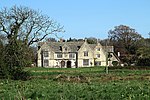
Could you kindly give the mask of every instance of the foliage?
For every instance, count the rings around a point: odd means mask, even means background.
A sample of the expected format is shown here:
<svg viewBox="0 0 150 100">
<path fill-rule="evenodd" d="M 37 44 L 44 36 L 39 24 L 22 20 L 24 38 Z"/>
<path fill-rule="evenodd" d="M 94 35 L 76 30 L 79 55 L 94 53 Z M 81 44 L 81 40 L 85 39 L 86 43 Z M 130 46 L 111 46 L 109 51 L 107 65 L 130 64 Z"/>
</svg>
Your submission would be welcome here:
<svg viewBox="0 0 150 100">
<path fill-rule="evenodd" d="M 23 80 L 28 79 L 26 78 L 30 76 L 26 76 L 30 74 L 24 74 L 28 72 L 23 71 L 23 66 L 27 66 L 31 64 L 31 62 L 32 62 L 30 58 L 29 58 L 31 53 L 28 53 L 29 49 L 28 51 L 28 47 L 24 47 L 26 46 L 22 45 L 22 42 L 18 41 L 14 42 L 16 43 L 12 42 L 11 43 L 4 45 L 6 46 L 2 48 L 4 49 L 3 52 L 1 61 L 2 63 L 0 65 L 1 65 L 0 70 L 0 77 L 3 78 L 12 79 L 16 79 L 14 80 L 19 79 Z"/>
<path fill-rule="evenodd" d="M 112 62 L 113 66 L 117 66 L 118 65 L 118 61 L 114 61 Z"/>
<path fill-rule="evenodd" d="M 110 42 L 111 41 L 116 42 L 120 44 L 120 46 L 121 46 L 126 49 L 128 50 L 128 52 L 132 53 L 131 48 L 137 46 L 137 43 L 140 42 L 138 41 L 142 39 L 141 35 L 136 32 L 135 29 L 130 28 L 129 26 L 121 25 L 120 26 L 116 26 L 114 30 L 110 30 L 109 33 Z"/>
<path fill-rule="evenodd" d="M 149 54 L 150 50 L 150 46 L 146 46 L 139 48 L 137 51 L 137 56 L 141 58 L 150 58 L 150 52 Z"/>
<path fill-rule="evenodd" d="M 93 37 L 89 37 L 88 39 L 87 37 L 87 42 L 90 44 L 96 44 L 97 43 L 97 39 Z"/>
<path fill-rule="evenodd" d="M 46 99 L 44 100 L 67 99 L 74 99 L 79 100 L 77 99 L 90 100 L 88 99 L 97 100 L 117 100 L 119 99 L 124 100 L 131 99 L 135 100 L 138 99 L 142 100 L 144 99 L 146 100 L 150 98 L 149 93 L 150 95 L 150 90 L 149 92 L 150 86 L 149 80 L 150 75 L 149 74 L 150 70 L 134 70 L 122 69 L 110 70 L 109 74 L 106 75 L 104 72 L 104 67 L 96 67 L 94 68 L 88 68 L 66 69 L 61 69 L 55 68 L 51 69 L 45 68 L 26 68 L 26 70 L 30 70 L 33 74 L 31 80 L 25 81 L 2 80 L 0 80 L 0 96 L 2 100 L 9 99 L 14 100 L 12 99 L 19 100 L 26 100 L 24 99 L 34 100 L 36 99 L 41 100 Z M 65 76 L 64 79 L 66 80 L 53 80 L 59 77 L 61 72 L 62 74 L 60 75 Z M 79 76 L 80 80 L 71 80 L 71 77 L 76 77 Z M 83 81 L 86 77 L 89 81 Z M 70 82 L 67 78 L 65 77 L 70 77 Z M 80 77 L 83 76 L 83 78 Z"/>
<path fill-rule="evenodd" d="M 150 53 L 149 53 L 150 51 L 150 47 L 147 43 L 146 41 L 146 44 L 141 47 L 137 50 L 136 54 L 138 58 L 137 63 L 138 66 L 150 66 Z"/>
<path fill-rule="evenodd" d="M 110 44 L 114 45 L 116 54 L 118 52 L 122 53 L 121 54 L 121 58 L 122 62 L 127 63 L 130 65 L 131 63 L 135 61 L 136 51 L 143 43 L 143 39 L 141 35 L 136 32 L 135 29 L 130 28 L 129 26 L 121 25 L 120 26 L 116 26 L 114 30 L 110 30 L 109 33 Z M 130 61 L 132 62 L 129 62 Z"/>
<path fill-rule="evenodd" d="M 0 64 L 0 75 L 3 76 L 1 75 L 7 76 L 3 78 L 19 79 L 21 78 L 25 79 L 25 78 L 27 75 L 27 73 L 23 71 L 23 67 L 30 66 L 32 62 L 33 60 L 34 62 L 34 54 L 32 48 L 31 50 L 31 45 L 37 42 L 39 42 L 46 38 L 49 34 L 54 34 L 59 32 L 63 32 L 63 26 L 62 28 L 59 24 L 52 20 L 51 21 L 49 17 L 43 15 L 38 11 L 33 10 L 27 7 L 19 6 L 21 7 L 14 6 L 10 8 L 3 8 L 0 12 L 0 33 L 6 38 L 6 42 L 4 41 L 0 41 L 0 44 L 4 42 L 5 42 L 5 44 L 3 48 L 4 50 L 2 51 L 4 51 L 1 55 L 3 59 L 0 59 L 0 60 L 4 63 Z"/>
<path fill-rule="evenodd" d="M 46 38 L 46 41 L 49 42 L 56 42 L 58 41 L 54 38 Z"/>
<path fill-rule="evenodd" d="M 22 41 L 27 45 L 29 46 L 36 42 L 42 41 L 44 38 L 50 34 L 61 32 L 63 32 L 63 27 L 62 27 L 54 21 L 52 20 L 47 16 L 42 15 L 39 11 L 36 11 L 27 7 L 21 7 L 23 6 L 17 7 L 18 6 L 14 6 L 9 9 L 5 8 L 0 11 L 0 31 L 1 33 L 6 35 L 8 39 L 14 37 L 14 39 L 18 39 Z"/>
<path fill-rule="evenodd" d="M 139 58 L 136 64 L 139 66 L 150 66 L 150 58 Z"/>
<path fill-rule="evenodd" d="M 11 79 L 16 80 L 21 80 L 25 81 L 30 79 L 30 72 L 28 71 L 24 71 L 23 69 L 16 67 L 16 69 L 11 73 L 12 75 L 11 74 Z"/>
<path fill-rule="evenodd" d="M 4 50 L 4 45 L 0 39 L 0 78 L 3 78 L 8 77 L 8 73 L 9 73 L 6 67 L 6 65 L 4 61 L 5 57 L 4 58 L 5 53 L 4 55 L 5 48 Z"/>
<path fill-rule="evenodd" d="M 109 70 L 126 70 L 124 69 L 129 70 L 136 70 L 137 72 L 137 70 L 141 71 L 142 74 L 142 70 L 150 70 L 150 67 L 148 66 L 123 66 L 125 67 L 119 66 L 115 66 L 113 67 L 109 67 Z"/>
<path fill-rule="evenodd" d="M 71 37 L 68 39 L 67 38 L 67 42 L 72 42 L 79 41 L 79 40 L 74 38 L 73 40 Z"/>
</svg>

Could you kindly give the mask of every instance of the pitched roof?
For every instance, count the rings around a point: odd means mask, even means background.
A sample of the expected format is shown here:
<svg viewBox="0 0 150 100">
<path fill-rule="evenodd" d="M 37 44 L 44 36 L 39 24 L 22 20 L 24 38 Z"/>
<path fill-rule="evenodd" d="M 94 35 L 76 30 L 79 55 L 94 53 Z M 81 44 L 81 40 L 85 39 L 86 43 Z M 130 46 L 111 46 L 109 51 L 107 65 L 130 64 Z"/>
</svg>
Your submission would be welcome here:
<svg viewBox="0 0 150 100">
<path fill-rule="evenodd" d="M 108 52 L 114 52 L 113 46 L 102 46 L 103 50 L 104 50 Z"/>
<path fill-rule="evenodd" d="M 96 44 L 89 44 L 90 47 L 93 51 L 94 49 L 97 45 L 98 44 Z"/>
<path fill-rule="evenodd" d="M 85 42 L 48 42 L 47 44 L 56 52 L 61 52 L 60 47 L 64 47 L 62 46 L 66 45 L 70 48 L 72 52 L 74 52 L 78 51 L 79 47 Z"/>
<path fill-rule="evenodd" d="M 75 42 L 77 41 L 73 42 L 46 42 L 46 44 L 52 48 L 54 52 L 62 52 L 61 49 L 64 45 L 67 45 L 71 50 L 71 52 L 77 52 L 83 44 L 85 42 L 83 41 Z M 109 46 L 105 47 L 107 46 L 102 46 L 102 47 L 105 51 L 107 49 L 108 52 L 113 52 L 113 46 Z M 94 48 L 98 45 L 96 44 L 88 44 L 91 49 L 94 50 Z M 41 42 L 37 44 L 40 45 L 38 46 L 42 46 L 45 42 Z"/>
</svg>

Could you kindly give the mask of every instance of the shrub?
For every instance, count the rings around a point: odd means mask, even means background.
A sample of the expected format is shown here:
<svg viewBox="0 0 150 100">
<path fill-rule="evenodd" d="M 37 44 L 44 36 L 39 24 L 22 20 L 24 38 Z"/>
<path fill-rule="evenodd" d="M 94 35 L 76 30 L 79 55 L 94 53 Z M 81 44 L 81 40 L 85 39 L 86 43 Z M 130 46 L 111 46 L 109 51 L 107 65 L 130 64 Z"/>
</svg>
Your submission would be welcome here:
<svg viewBox="0 0 150 100">
<path fill-rule="evenodd" d="M 114 61 L 112 62 L 113 66 L 117 66 L 118 65 L 118 61 Z"/>
<path fill-rule="evenodd" d="M 0 60 L 0 78 L 10 79 L 19 80 L 27 80 L 30 76 L 29 72 L 25 72 L 23 69 L 23 67 L 25 67 L 31 64 L 31 57 L 29 52 L 30 50 L 28 49 L 30 48 L 25 45 L 24 45 L 22 41 L 10 41 L 12 42 L 8 41 L 10 42 L 4 46 L 6 47 L 3 47 L 3 52 L 0 52 L 1 57 Z"/>
<path fill-rule="evenodd" d="M 140 58 L 139 60 L 138 58 L 137 65 L 138 66 L 150 66 L 150 58 Z"/>
<path fill-rule="evenodd" d="M 9 72 L 3 64 L 1 64 L 0 67 L 0 79 L 10 78 L 9 77 Z"/>
<path fill-rule="evenodd" d="M 16 80 L 21 80 L 25 81 L 29 79 L 30 79 L 30 72 L 26 71 L 25 71 L 21 68 L 17 68 L 10 74 L 12 74 L 11 77 L 11 79 Z"/>
<path fill-rule="evenodd" d="M 10 68 L 5 66 L 0 66 L 0 79 L 7 79 L 20 80 L 25 80 L 23 81 L 30 79 L 30 72 L 28 71 L 24 71 L 22 68 L 16 67 L 12 69 L 8 69 Z"/>
</svg>

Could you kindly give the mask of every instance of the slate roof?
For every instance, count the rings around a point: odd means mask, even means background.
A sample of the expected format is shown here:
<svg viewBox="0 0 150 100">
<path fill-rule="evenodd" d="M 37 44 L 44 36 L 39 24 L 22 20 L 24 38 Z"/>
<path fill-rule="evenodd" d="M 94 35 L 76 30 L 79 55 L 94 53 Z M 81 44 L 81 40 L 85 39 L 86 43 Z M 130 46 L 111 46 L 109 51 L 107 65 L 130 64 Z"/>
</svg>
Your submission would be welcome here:
<svg viewBox="0 0 150 100">
<path fill-rule="evenodd" d="M 47 44 L 54 50 L 52 51 L 58 52 L 62 52 L 60 48 L 64 46 L 65 45 L 67 45 L 71 50 L 71 52 L 77 52 L 83 44 L 84 42 L 85 41 L 82 41 L 78 42 L 46 42 L 46 44 Z M 113 52 L 113 47 L 111 46 L 107 46 L 107 51 L 109 52 Z M 98 45 L 96 44 L 89 44 L 89 46 L 93 51 L 94 49 L 94 48 Z M 41 46 L 45 43 L 43 42 L 41 42 L 37 45 Z M 102 46 L 103 50 L 106 50 L 106 46 Z"/>
<path fill-rule="evenodd" d="M 93 51 L 94 49 L 97 45 L 98 44 L 96 44 L 89 44 L 90 47 Z"/>
<path fill-rule="evenodd" d="M 56 52 L 61 52 L 60 47 L 64 47 L 62 46 L 67 45 L 71 50 L 71 52 L 77 52 L 79 48 L 80 47 L 81 47 L 84 42 L 48 42 L 50 43 L 46 43 Z"/>
</svg>

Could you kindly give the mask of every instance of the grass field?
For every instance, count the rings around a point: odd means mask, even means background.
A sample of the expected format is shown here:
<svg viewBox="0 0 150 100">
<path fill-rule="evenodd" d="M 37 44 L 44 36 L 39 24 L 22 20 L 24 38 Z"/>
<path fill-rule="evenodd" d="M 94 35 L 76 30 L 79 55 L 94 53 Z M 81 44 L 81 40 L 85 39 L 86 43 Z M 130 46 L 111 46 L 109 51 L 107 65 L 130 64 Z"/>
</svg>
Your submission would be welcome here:
<svg viewBox="0 0 150 100">
<path fill-rule="evenodd" d="M 54 100 L 150 100 L 150 70 L 117 69 L 109 70 L 109 74 L 105 74 L 105 68 L 103 67 L 96 67 L 92 68 L 78 68 L 68 69 L 70 68 L 64 69 L 59 69 L 37 68 L 28 68 L 24 69 L 27 70 L 31 72 L 31 79 L 27 81 L 22 81 L 4 80 L 0 80 L 0 100 Z"/>
</svg>

